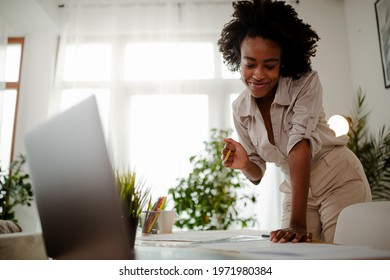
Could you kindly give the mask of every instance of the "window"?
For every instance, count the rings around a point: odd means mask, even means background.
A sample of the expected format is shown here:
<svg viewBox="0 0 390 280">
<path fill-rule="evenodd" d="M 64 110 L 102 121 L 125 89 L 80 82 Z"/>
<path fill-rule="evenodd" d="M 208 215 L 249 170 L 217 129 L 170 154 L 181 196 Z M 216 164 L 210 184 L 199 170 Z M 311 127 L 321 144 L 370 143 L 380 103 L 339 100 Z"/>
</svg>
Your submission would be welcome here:
<svg viewBox="0 0 390 280">
<path fill-rule="evenodd" d="M 208 127 L 208 99 L 205 94 L 194 95 L 137 95 L 133 96 L 131 104 L 130 115 L 131 122 L 130 127 L 131 138 L 130 157 L 130 161 L 136 163 L 137 172 L 145 176 L 152 187 L 154 197 L 162 196 L 167 194 L 167 190 L 177 184 L 176 179 L 179 176 L 186 177 L 191 168 L 189 161 L 189 157 L 196 154 L 203 148 L 202 143 L 208 136 L 209 131 Z"/>
<path fill-rule="evenodd" d="M 14 133 L 16 126 L 16 120 L 18 104 L 18 96 L 20 88 L 20 76 L 21 70 L 24 39 L 22 38 L 9 38 L 6 48 L 5 55 L 5 90 L 0 92 L 0 161 L 1 167 L 3 170 L 8 168 L 9 163 L 13 160 L 13 153 Z"/>
<path fill-rule="evenodd" d="M 111 78 L 111 68 L 112 62 L 111 55 L 112 55 L 110 43 L 85 43 L 83 44 L 69 44 L 66 49 L 65 54 L 65 60 L 64 73 L 63 77 L 64 81 L 109 81 Z"/>
<path fill-rule="evenodd" d="M 198 42 L 194 43 L 188 42 L 178 42 L 176 43 L 130 43 L 126 45 L 125 58 L 125 80 L 129 81 L 134 80 L 183 80 L 188 79 L 192 80 L 207 79 L 213 79 L 215 74 L 214 67 L 214 54 L 212 42 Z"/>
<path fill-rule="evenodd" d="M 139 176 L 147 180 L 152 188 L 153 197 L 166 195 L 169 188 L 176 186 L 178 178 L 186 177 L 191 168 L 189 157 L 203 150 L 203 141 L 208 140 L 210 128 L 233 128 L 231 109 L 231 103 L 242 89 L 242 84 L 237 73 L 233 74 L 228 71 L 217 53 L 215 38 L 199 37 L 197 41 L 194 35 L 191 41 L 181 41 L 166 43 L 144 41 L 133 42 L 130 38 L 124 37 L 113 42 L 98 41 L 82 42 L 77 45 L 69 44 L 66 49 L 61 90 L 61 110 L 66 109 L 92 94 L 97 96 L 99 108 L 105 130 L 107 134 L 109 148 L 113 161 L 114 167 L 134 168 Z M 260 208 L 256 205 L 251 209 L 244 210 L 258 214 Z M 260 204 L 268 199 L 262 197 Z M 259 191 L 258 187 L 249 191 Z M 235 132 L 232 137 L 237 139 Z M 270 212 L 265 208 L 264 213 Z"/>
</svg>

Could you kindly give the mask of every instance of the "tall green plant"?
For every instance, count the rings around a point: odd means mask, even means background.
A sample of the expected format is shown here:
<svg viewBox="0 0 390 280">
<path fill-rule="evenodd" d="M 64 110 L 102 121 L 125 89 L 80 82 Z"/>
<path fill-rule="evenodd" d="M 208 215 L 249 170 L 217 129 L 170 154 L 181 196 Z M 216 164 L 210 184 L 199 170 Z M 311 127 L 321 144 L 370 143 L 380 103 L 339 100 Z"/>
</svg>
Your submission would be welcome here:
<svg viewBox="0 0 390 280">
<path fill-rule="evenodd" d="M 29 181 L 29 175 L 23 171 L 23 167 L 26 161 L 26 159 L 23 155 L 19 155 L 17 159 L 13 161 L 10 165 L 9 170 L 5 171 L 0 169 L 0 219 L 13 221 L 17 223 L 17 219 L 15 217 L 15 207 L 19 205 L 25 205 L 30 206 L 33 199 L 32 187 Z"/>
<path fill-rule="evenodd" d="M 133 170 L 123 170 L 121 171 L 115 170 L 116 183 L 119 189 L 120 197 L 124 205 L 127 214 L 129 218 L 139 219 L 142 211 L 145 207 L 149 196 L 150 190 L 146 185 L 146 181 L 142 180 L 137 180 L 136 172 Z"/>
<path fill-rule="evenodd" d="M 198 154 L 191 156 L 189 160 L 193 167 L 187 178 L 179 178 L 177 186 L 169 190 L 174 202 L 174 208 L 178 216 L 176 226 L 180 228 L 210 230 L 227 229 L 232 226 L 237 224 L 245 228 L 248 224 L 255 224 L 255 216 L 243 217 L 237 205 L 242 203 L 244 207 L 256 201 L 255 195 L 243 194 L 237 190 L 248 187 L 248 185 L 244 184 L 241 172 L 230 168 L 226 168 L 222 165 L 221 154 L 224 145 L 223 139 L 229 136 L 230 131 L 224 130 L 212 129 L 210 141 L 204 141 L 204 150 Z"/>
<path fill-rule="evenodd" d="M 352 109 L 350 119 L 350 130 L 348 134 L 349 138 L 348 146 L 356 155 L 360 160 L 362 164 L 371 188 L 373 200 L 390 200 L 390 130 L 383 125 L 377 135 L 372 134 L 368 132 L 367 122 L 369 115 L 369 111 L 366 106 L 366 98 L 365 94 L 361 88 L 358 88 L 355 103 L 355 107 Z"/>
</svg>

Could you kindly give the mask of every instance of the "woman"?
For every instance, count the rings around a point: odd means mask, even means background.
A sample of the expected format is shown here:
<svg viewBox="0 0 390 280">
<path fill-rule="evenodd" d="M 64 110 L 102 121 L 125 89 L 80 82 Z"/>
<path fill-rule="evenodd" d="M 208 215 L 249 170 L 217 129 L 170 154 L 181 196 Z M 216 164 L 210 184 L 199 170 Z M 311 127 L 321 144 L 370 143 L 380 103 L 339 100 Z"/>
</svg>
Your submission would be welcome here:
<svg viewBox="0 0 390 280">
<path fill-rule="evenodd" d="M 279 189 L 285 194 L 283 204 L 282 228 L 270 232 L 270 239 L 274 242 L 309 242 L 314 239 L 332 242 L 339 212 L 348 205 L 371 200 L 371 192 L 360 161 L 346 146 L 348 140 L 347 136 L 337 137 L 327 124 L 322 102 L 322 89 L 317 73 L 312 70 L 310 58 L 314 56 L 319 38 L 311 26 L 302 22 L 292 7 L 282 2 L 268 0 L 234 1 L 233 19 L 224 26 L 218 44 L 227 66 L 233 71 L 241 70 L 241 79 L 246 88 L 233 103 L 233 115 L 235 127 L 239 137 L 239 142 L 225 138 L 225 146 L 222 152 L 225 167 L 239 169 L 253 183 L 258 184 L 266 171 L 266 162 L 272 162 L 279 166 L 285 175 L 285 180 Z"/>
</svg>

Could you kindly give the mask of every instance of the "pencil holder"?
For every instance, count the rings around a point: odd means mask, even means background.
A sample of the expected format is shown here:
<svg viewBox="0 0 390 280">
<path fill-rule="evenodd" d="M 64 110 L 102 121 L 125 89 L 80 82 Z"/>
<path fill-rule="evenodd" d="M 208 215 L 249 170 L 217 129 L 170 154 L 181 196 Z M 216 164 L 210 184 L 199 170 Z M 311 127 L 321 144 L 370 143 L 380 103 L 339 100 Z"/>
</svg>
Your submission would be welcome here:
<svg viewBox="0 0 390 280">
<path fill-rule="evenodd" d="M 158 219 L 160 212 L 161 211 L 144 211 L 143 210 L 141 219 L 142 229 L 142 234 L 146 234 L 157 233 L 158 225 Z"/>
</svg>

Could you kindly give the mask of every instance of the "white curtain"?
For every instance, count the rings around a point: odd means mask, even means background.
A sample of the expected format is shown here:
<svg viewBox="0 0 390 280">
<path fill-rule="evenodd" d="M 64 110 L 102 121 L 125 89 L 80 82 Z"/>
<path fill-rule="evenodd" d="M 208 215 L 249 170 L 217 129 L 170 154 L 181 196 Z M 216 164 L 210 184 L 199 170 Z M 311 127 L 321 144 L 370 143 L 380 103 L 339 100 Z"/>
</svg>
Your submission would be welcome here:
<svg viewBox="0 0 390 280">
<path fill-rule="evenodd" d="M 6 57 L 7 37 L 6 26 L 1 17 L 0 18 L 0 132 L 3 131 L 4 120 L 3 113 L 5 109 L 4 106 L 4 101 L 5 85 L 6 79 L 5 75 L 6 65 L 6 60 L 5 62 Z M 8 166 L 8 160 L 3 158 L 3 149 L 0 149 L 0 165 L 2 169 L 6 169 Z M 0 147 L 2 146 L 3 138 L 0 134 Z"/>
<path fill-rule="evenodd" d="M 2 92 L 5 88 L 5 70 L 6 66 L 5 61 L 6 51 L 7 41 L 7 37 L 6 26 L 1 17 L 0 18 L 0 89 Z M 0 115 L 1 117 L 1 113 Z"/>
<path fill-rule="evenodd" d="M 168 189 L 175 186 L 177 178 L 186 176 L 191 168 L 188 159 L 203 148 L 203 141 L 208 139 L 210 128 L 231 128 L 230 96 L 242 91 L 242 85 L 238 78 L 227 73 L 216 45 L 222 27 L 229 19 L 232 12 L 231 1 L 221 0 L 208 1 L 136 0 L 67 0 L 61 9 L 63 17 L 63 29 L 59 42 L 56 75 L 50 110 L 51 114 L 55 114 L 94 93 L 97 97 L 110 155 L 115 168 L 133 168 L 152 185 L 153 196 L 166 195 Z M 280 198 L 276 191 L 280 180 L 277 173 L 264 187 L 272 191 L 264 197 L 258 197 L 259 203 L 247 211 L 257 212 L 260 220 L 260 228 L 270 228 L 280 220 Z M 271 201 L 269 209 L 263 210 L 259 207 L 265 201 Z"/>
</svg>

